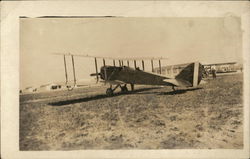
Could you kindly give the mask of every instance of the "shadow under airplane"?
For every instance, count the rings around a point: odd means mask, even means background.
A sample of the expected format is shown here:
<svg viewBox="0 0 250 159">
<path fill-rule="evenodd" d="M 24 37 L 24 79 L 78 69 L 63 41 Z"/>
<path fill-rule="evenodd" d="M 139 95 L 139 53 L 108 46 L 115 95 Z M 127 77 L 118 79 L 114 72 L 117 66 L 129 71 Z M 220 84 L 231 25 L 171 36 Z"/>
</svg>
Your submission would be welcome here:
<svg viewBox="0 0 250 159">
<path fill-rule="evenodd" d="M 48 103 L 49 105 L 56 106 L 62 106 L 71 104 L 75 104 L 78 103 L 91 101 L 101 99 L 107 98 L 111 98 L 122 95 L 127 94 L 135 94 L 139 92 L 151 90 L 155 89 L 159 89 L 161 87 L 152 87 L 148 88 L 141 88 L 133 91 L 129 91 L 125 93 L 120 92 L 116 93 L 112 96 L 107 96 L 106 94 L 102 94 L 88 97 L 83 98 L 73 99 L 61 101 Z"/>
<path fill-rule="evenodd" d="M 204 88 L 193 88 L 189 89 L 182 89 L 169 92 L 162 92 L 157 95 L 173 95 L 187 93 L 185 92 L 191 91 L 203 89 Z"/>
<path fill-rule="evenodd" d="M 204 88 L 190 88 L 186 89 L 181 89 L 169 92 L 159 92 L 155 91 L 151 92 L 153 91 L 149 92 L 139 92 L 136 94 L 149 94 L 164 95 L 170 95 L 183 94 L 189 91 L 193 91 L 202 89 Z"/>
</svg>

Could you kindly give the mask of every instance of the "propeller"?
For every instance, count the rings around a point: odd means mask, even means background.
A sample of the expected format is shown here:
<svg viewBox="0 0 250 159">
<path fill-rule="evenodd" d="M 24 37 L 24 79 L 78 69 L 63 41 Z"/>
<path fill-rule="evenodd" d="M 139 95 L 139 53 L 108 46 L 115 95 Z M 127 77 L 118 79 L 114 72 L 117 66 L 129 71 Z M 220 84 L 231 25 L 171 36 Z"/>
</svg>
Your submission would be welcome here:
<svg viewBox="0 0 250 159">
<path fill-rule="evenodd" d="M 92 76 L 100 76 L 102 74 L 99 73 L 95 74 L 97 73 L 93 73 L 89 75 Z"/>
<path fill-rule="evenodd" d="M 101 73 L 91 73 L 90 76 L 96 76 L 96 83 L 100 82 L 99 81 L 99 76 L 101 76 Z"/>
<path fill-rule="evenodd" d="M 95 67 L 96 73 L 93 73 L 89 75 L 92 76 L 96 76 L 96 81 L 97 79 L 96 83 L 100 82 L 99 81 L 99 78 L 103 78 L 103 75 L 102 70 L 104 70 L 104 77 L 105 83 L 106 85 L 107 77 L 107 73 L 106 69 L 105 65 L 106 66 L 104 57 L 103 59 L 103 66 L 100 73 L 98 72 L 97 59 L 96 57 L 94 58 L 95 62 Z"/>
<path fill-rule="evenodd" d="M 96 73 L 95 73 L 97 81 L 95 82 L 98 83 L 99 79 L 99 78 L 98 74 L 99 76 L 97 65 L 97 58 L 95 56 L 95 65 Z"/>
</svg>

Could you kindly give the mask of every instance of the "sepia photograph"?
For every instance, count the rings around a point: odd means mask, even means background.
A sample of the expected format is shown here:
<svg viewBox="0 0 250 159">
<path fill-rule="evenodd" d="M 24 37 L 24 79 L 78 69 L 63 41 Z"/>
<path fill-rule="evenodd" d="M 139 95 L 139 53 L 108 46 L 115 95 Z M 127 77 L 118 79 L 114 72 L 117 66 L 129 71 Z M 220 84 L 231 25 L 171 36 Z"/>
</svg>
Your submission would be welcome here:
<svg viewBox="0 0 250 159">
<path fill-rule="evenodd" d="M 48 16 L 34 18 L 20 17 L 20 135 L 19 142 L 20 150 L 26 151 L 33 150 L 69 150 L 92 149 L 243 149 L 243 64 L 241 42 L 242 37 L 241 22 L 238 17 L 208 18 L 193 17 L 189 18 L 159 17 L 148 18 L 138 17 L 53 17 Z"/>
<path fill-rule="evenodd" d="M 248 2 L 151 1 L 109 1 L 105 3 L 97 1 L 49 1 L 1 2 L 1 140 L 1 147 L 0 158 L 6 159 L 85 158 L 124 158 L 172 158 L 176 159 L 185 158 L 249 158 L 249 93 L 250 87 L 249 82 L 250 18 L 250 6 Z"/>
</svg>

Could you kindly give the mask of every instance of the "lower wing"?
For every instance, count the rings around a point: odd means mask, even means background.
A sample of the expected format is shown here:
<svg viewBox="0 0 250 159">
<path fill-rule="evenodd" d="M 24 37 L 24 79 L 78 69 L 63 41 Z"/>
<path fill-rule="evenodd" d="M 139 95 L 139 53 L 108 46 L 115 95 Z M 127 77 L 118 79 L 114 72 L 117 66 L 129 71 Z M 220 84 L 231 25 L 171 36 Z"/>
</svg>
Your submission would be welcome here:
<svg viewBox="0 0 250 159">
<path fill-rule="evenodd" d="M 105 81 L 101 81 L 99 82 L 106 83 L 113 85 L 121 84 L 125 84 L 125 82 L 117 80 L 109 80 Z"/>
</svg>

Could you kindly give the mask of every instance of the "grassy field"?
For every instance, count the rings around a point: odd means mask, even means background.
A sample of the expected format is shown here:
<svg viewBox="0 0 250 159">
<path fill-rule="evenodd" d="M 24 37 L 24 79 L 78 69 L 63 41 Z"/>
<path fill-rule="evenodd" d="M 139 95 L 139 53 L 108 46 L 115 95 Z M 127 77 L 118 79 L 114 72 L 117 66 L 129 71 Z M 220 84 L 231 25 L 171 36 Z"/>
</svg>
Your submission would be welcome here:
<svg viewBox="0 0 250 159">
<path fill-rule="evenodd" d="M 61 92 L 20 95 L 20 150 L 68 150 L 91 149 L 219 149 L 243 148 L 243 107 L 242 100 L 243 89 L 242 73 L 228 76 L 221 76 L 216 79 L 207 79 L 205 84 L 201 85 L 196 89 L 191 89 L 185 90 L 181 89 L 174 92 L 168 87 L 157 87 L 149 86 L 137 87 L 135 92 L 127 94 L 118 94 L 112 97 L 106 97 L 104 94 L 106 88 L 102 87 L 79 89 L 71 91 L 59 91 Z"/>
</svg>

